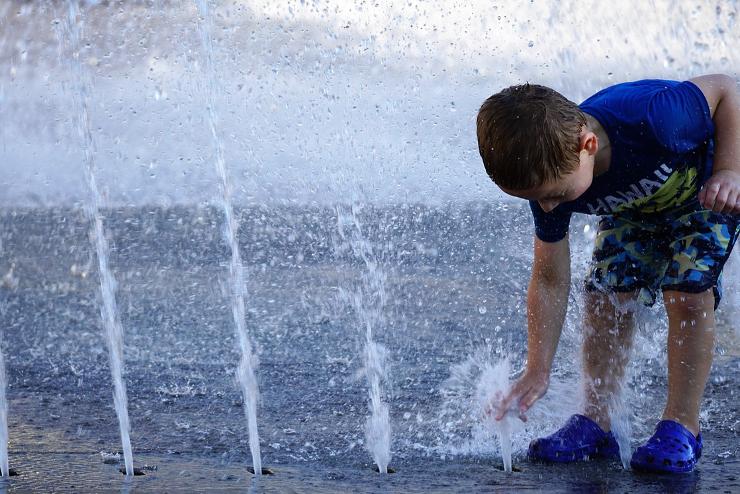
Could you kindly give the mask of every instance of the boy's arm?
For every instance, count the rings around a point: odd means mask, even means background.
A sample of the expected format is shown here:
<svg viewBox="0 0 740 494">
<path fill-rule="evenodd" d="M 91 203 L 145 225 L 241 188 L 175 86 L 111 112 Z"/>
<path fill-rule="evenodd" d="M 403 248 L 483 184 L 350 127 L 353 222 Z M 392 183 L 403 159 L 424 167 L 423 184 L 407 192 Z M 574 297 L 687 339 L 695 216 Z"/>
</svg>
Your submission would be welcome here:
<svg viewBox="0 0 740 494">
<path fill-rule="evenodd" d="M 534 245 L 534 260 L 531 279 L 528 289 L 527 307 L 528 321 L 528 355 L 525 373 L 515 382 L 507 396 L 496 407 L 496 420 L 501 420 L 512 405 L 515 405 L 521 418 L 526 421 L 524 413 L 533 405 L 535 401 L 544 395 L 548 387 L 551 366 L 560 336 L 566 313 L 570 284 L 570 254 L 568 237 L 553 243 L 544 242 L 535 236 Z"/>
<path fill-rule="evenodd" d="M 698 198 L 703 207 L 718 212 L 736 214 L 740 214 L 740 93 L 737 86 L 737 81 L 726 75 L 717 74 L 702 76 L 689 80 L 700 88 L 706 99 L 715 125 L 715 150 L 712 176 L 708 180 L 700 192 Z"/>
</svg>

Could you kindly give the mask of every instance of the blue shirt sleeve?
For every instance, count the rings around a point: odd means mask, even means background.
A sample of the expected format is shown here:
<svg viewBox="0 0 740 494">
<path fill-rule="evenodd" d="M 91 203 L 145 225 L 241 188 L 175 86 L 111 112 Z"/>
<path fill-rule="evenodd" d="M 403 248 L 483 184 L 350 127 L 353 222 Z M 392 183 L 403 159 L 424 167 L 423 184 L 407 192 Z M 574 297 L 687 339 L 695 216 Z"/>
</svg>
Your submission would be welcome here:
<svg viewBox="0 0 740 494">
<path fill-rule="evenodd" d="M 698 87 L 690 81 L 681 82 L 665 81 L 665 88 L 653 94 L 648 103 L 647 114 L 647 121 L 658 143 L 668 150 L 677 153 L 687 153 L 705 144 L 714 134 L 714 127 L 706 98 Z"/>
<path fill-rule="evenodd" d="M 533 215 L 536 237 L 545 242 L 556 242 L 562 240 L 567 235 L 572 212 L 565 211 L 559 207 L 548 213 L 543 211 L 538 202 L 534 201 L 528 201 Z"/>
</svg>

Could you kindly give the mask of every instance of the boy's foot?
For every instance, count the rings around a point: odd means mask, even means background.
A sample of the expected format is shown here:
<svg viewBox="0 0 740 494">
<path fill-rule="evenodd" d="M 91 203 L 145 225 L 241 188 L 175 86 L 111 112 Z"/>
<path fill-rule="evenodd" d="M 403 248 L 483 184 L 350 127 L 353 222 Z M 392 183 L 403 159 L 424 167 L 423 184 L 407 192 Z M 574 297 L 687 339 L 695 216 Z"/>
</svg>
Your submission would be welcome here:
<svg viewBox="0 0 740 494">
<path fill-rule="evenodd" d="M 646 444 L 638 448 L 634 453 L 630 463 L 632 468 L 639 471 L 654 472 L 681 473 L 692 471 L 702 453 L 702 444 L 701 433 L 696 437 L 681 424 L 671 420 L 662 420 L 658 424 L 653 435 Z"/>
<path fill-rule="evenodd" d="M 531 442 L 528 452 L 528 459 L 535 461 L 541 461 L 566 463 L 586 460 L 590 458 L 615 458 L 619 456 L 619 447 L 614 436 L 611 432 L 604 432 L 599 425 L 589 418 L 583 415 L 573 415 L 562 428 L 551 435 L 543 438 L 538 438 Z"/>
</svg>

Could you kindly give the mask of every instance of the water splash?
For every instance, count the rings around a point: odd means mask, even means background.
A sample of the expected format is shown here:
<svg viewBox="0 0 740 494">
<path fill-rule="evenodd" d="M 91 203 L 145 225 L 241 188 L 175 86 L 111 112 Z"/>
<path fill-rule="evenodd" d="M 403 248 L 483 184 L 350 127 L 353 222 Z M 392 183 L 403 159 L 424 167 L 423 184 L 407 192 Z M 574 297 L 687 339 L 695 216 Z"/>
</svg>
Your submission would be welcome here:
<svg viewBox="0 0 740 494">
<path fill-rule="evenodd" d="M 85 175 L 90 194 L 87 211 L 90 222 L 90 236 L 95 245 L 97 255 L 102 299 L 103 303 L 100 310 L 105 331 L 114 390 L 114 403 L 119 423 L 126 472 L 127 476 L 134 476 L 132 449 L 130 439 L 130 426 L 127 408 L 127 396 L 125 384 L 123 380 L 124 365 L 123 360 L 123 331 L 120 321 L 115 296 L 116 282 L 108 262 L 109 248 L 103 225 L 103 219 L 100 211 L 103 200 L 97 181 L 97 170 L 95 146 L 89 115 L 89 94 L 91 83 L 80 59 L 81 39 L 84 23 L 84 15 L 76 1 L 69 1 L 61 35 L 60 49 L 66 40 L 72 53 L 71 62 L 75 88 L 71 93 L 77 117 L 77 130 L 83 146 L 84 153 Z"/>
<path fill-rule="evenodd" d="M 609 410 L 610 414 L 611 430 L 614 435 L 619 446 L 621 463 L 625 469 L 629 469 L 632 452 L 631 442 L 632 434 L 632 418 L 630 414 L 630 409 L 627 405 L 627 400 L 623 389 L 612 399 Z"/>
<path fill-rule="evenodd" d="M 478 349 L 464 360 L 450 368 L 450 376 L 443 384 L 440 390 L 443 400 L 438 419 L 441 428 L 442 436 L 436 450 L 442 454 L 484 456 L 499 455 L 505 459 L 505 468 L 509 458 L 525 451 L 530 440 L 549 433 L 560 426 L 572 414 L 578 412 L 580 396 L 577 376 L 554 374 L 551 378 L 550 386 L 546 395 L 527 412 L 528 421 L 523 424 L 514 413 L 509 412 L 501 422 L 497 423 L 491 419 L 488 413 L 492 398 L 508 389 L 510 375 L 519 373 L 510 369 L 511 356 L 502 350 L 485 346 Z"/>
<path fill-rule="evenodd" d="M 387 473 L 391 455 L 391 430 L 388 405 L 383 401 L 383 383 L 386 377 L 386 348 L 374 340 L 374 331 L 383 324 L 383 316 L 387 297 L 385 284 L 387 276 L 380 263 L 372 243 L 364 235 L 359 217 L 359 205 L 355 203 L 350 206 L 337 206 L 336 210 L 340 240 L 335 247 L 338 253 L 348 250 L 353 258 L 361 262 L 363 269 L 360 280 L 352 290 L 341 290 L 341 295 L 352 307 L 360 326 L 364 331 L 364 372 L 367 379 L 370 414 L 365 427 L 366 445 L 381 473 Z"/>
<path fill-rule="evenodd" d="M 373 457 L 381 473 L 387 473 L 391 455 L 390 449 L 391 439 L 391 431 L 388 405 L 383 402 L 382 384 L 384 376 L 386 348 L 381 345 L 372 341 L 372 332 L 368 329 L 366 336 L 366 348 L 365 367 L 368 383 L 368 395 L 370 403 L 370 415 L 367 419 L 365 431 L 368 450 Z"/>
<path fill-rule="evenodd" d="M 252 349 L 252 344 L 248 335 L 245 320 L 246 279 L 238 243 L 238 222 L 233 209 L 231 184 L 226 166 L 223 140 L 220 135 L 218 115 L 215 108 L 215 90 L 217 86 L 216 71 L 214 65 L 214 52 L 211 34 L 211 18 L 207 0 L 196 0 L 200 16 L 199 28 L 205 60 L 204 71 L 207 81 L 205 85 L 206 101 L 208 108 L 208 122 L 213 144 L 215 148 L 215 166 L 219 177 L 225 221 L 225 236 L 231 250 L 231 258 L 229 267 L 232 296 L 232 310 L 241 356 L 237 372 L 237 379 L 240 385 L 244 401 L 245 413 L 248 424 L 249 444 L 255 475 L 259 476 L 263 473 L 257 421 L 257 403 L 260 396 L 255 371 L 257 364 L 257 358 Z"/>
<path fill-rule="evenodd" d="M 477 387 L 478 411 L 484 427 L 493 430 L 498 438 L 504 468 L 505 472 L 512 472 L 512 434 L 521 431 L 523 423 L 514 410 L 508 410 L 501 421 L 496 421 L 493 417 L 495 402 L 507 394 L 510 388 L 509 378 L 510 374 L 510 363 L 507 357 L 494 364 L 487 364 L 482 373 Z"/>
<path fill-rule="evenodd" d="M 7 381 L 5 366 L 4 355 L 0 346 L 0 474 L 7 478 L 9 474 L 8 439 L 9 440 L 7 419 L 8 413 L 8 407 L 6 395 Z"/>
<path fill-rule="evenodd" d="M 386 204 L 413 201 L 436 204 L 500 199 L 503 193 L 481 178 L 482 166 L 471 127 L 460 125 L 461 117 L 475 115 L 483 99 L 498 89 L 525 81 L 550 85 L 576 102 L 610 84 L 647 77 L 689 78 L 699 73 L 738 73 L 740 50 L 734 50 L 739 17 L 737 0 L 617 2 L 602 10 L 597 2 L 564 1 L 534 2 L 465 2 L 438 0 L 431 9 L 426 2 L 371 2 L 359 7 L 345 0 L 277 2 L 273 0 L 221 1 L 213 35 L 223 40 L 224 56 L 218 59 L 219 76 L 228 92 L 221 97 L 231 112 L 221 111 L 222 127 L 235 135 L 229 146 L 240 156 L 251 154 L 260 174 L 232 175 L 237 195 L 264 203 L 279 204 L 284 200 L 328 204 L 344 198 L 344 190 L 331 189 L 330 176 L 345 170 L 372 192 L 367 199 Z M 97 60 L 97 89 L 108 94 L 98 102 L 111 118 L 99 121 L 105 132 L 96 136 L 100 151 L 137 150 L 138 166 L 120 167 L 108 184 L 107 204 L 150 204 L 167 198 L 177 203 L 200 204 L 214 195 L 208 169 L 194 164 L 209 144 L 207 132 L 185 130 L 203 108 L 192 96 L 194 82 L 189 62 L 198 39 L 189 2 L 101 1 L 88 18 L 89 31 L 100 33 L 88 53 Z M 57 142 L 65 136 L 64 120 L 47 118 L 62 111 L 65 96 L 49 89 L 47 74 L 54 78 L 57 64 L 49 44 L 49 6 L 60 2 L 0 1 L 0 84 L 5 86 L 3 102 L 4 165 L 0 170 L 0 183 L 7 184 L 0 199 L 4 206 L 75 203 L 86 193 L 74 179 L 77 163 L 59 154 Z M 352 154 L 339 136 L 346 131 L 361 140 L 360 155 Z M 149 180 L 142 170 L 152 161 L 158 161 L 157 180 Z M 377 153 L 380 169 L 367 158 L 373 149 Z M 597 58 L 599 70 L 588 77 L 581 77 L 592 69 Z M 162 166 L 182 159 L 188 166 Z M 645 40 L 638 47 L 623 40 Z M 467 35 L 461 38 L 458 28 L 464 24 Z M 151 118 L 131 118 L 133 111 Z M 481 53 L 481 43 L 492 48 Z M 676 59 L 664 66 L 669 54 Z"/>
</svg>

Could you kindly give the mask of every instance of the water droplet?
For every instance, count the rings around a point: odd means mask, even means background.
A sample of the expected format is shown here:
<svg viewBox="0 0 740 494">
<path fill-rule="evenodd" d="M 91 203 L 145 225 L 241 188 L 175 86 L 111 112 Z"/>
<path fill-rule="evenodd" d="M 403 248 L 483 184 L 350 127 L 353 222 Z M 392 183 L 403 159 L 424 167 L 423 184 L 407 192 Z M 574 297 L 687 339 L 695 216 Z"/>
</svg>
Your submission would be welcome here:
<svg viewBox="0 0 740 494">
<path fill-rule="evenodd" d="M 484 306 L 479 306 L 478 309 L 478 311 L 481 315 L 486 314 L 487 310 L 488 309 Z"/>
</svg>

